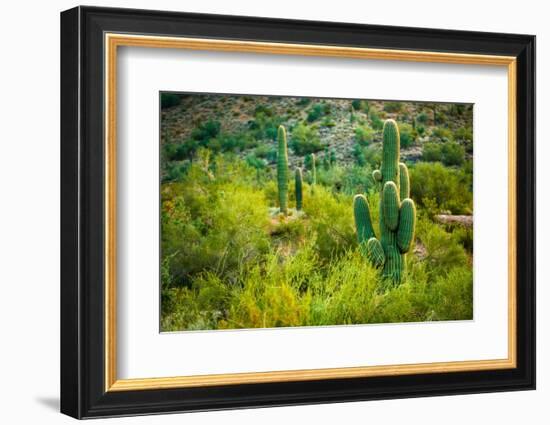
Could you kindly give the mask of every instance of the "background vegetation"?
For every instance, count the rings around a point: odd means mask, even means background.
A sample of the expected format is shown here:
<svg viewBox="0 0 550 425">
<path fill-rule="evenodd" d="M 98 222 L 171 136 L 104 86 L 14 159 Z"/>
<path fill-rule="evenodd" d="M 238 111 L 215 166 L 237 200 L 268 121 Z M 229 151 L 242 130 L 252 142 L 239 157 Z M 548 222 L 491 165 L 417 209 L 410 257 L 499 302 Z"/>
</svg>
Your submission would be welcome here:
<svg viewBox="0 0 550 425">
<path fill-rule="evenodd" d="M 251 96 L 189 95 L 162 94 L 161 99 L 161 251 L 161 330 L 166 331 L 204 329 L 299 326 L 472 319 L 472 228 L 461 225 L 439 224 L 438 214 L 471 215 L 473 210 L 472 127 L 472 105 Z M 417 203 L 418 219 L 414 252 L 407 255 L 407 275 L 400 286 L 389 285 L 358 251 L 353 222 L 352 199 L 356 193 L 365 193 L 371 206 L 374 224 L 378 223 L 378 189 L 370 175 L 381 159 L 381 128 L 385 118 L 394 118 L 399 123 L 402 147 L 401 158 L 410 167 L 411 197 Z M 303 214 L 298 220 L 285 220 L 276 213 L 277 195 L 275 172 L 277 127 L 285 124 L 289 138 L 289 160 L 291 172 L 297 166 L 304 167 Z M 289 205 L 294 207 L 294 185 L 289 183 Z M 312 186 L 313 153 L 316 159 L 316 186 Z"/>
</svg>

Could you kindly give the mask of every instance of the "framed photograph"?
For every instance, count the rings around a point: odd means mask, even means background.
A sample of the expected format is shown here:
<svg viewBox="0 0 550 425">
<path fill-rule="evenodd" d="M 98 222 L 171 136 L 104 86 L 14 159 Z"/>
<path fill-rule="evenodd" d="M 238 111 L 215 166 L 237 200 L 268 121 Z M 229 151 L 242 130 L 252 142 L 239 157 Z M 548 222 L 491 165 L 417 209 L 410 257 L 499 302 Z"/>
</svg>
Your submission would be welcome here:
<svg viewBox="0 0 550 425">
<path fill-rule="evenodd" d="M 61 13 L 61 192 L 62 196 L 61 359 L 61 412 L 80 418 L 533 389 L 535 384 L 535 36 L 119 9 L 79 7 Z"/>
</svg>

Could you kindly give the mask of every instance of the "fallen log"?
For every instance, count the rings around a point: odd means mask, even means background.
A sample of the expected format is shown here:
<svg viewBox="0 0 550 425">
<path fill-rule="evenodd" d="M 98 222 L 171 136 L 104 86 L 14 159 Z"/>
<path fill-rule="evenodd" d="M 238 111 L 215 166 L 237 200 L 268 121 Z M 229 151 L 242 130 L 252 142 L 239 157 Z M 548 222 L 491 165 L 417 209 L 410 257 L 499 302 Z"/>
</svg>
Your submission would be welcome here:
<svg viewBox="0 0 550 425">
<path fill-rule="evenodd" d="M 465 227 L 473 227 L 473 215 L 453 215 L 441 214 L 434 217 L 436 221 L 442 224 L 451 225 L 456 224 L 461 225 Z"/>
</svg>

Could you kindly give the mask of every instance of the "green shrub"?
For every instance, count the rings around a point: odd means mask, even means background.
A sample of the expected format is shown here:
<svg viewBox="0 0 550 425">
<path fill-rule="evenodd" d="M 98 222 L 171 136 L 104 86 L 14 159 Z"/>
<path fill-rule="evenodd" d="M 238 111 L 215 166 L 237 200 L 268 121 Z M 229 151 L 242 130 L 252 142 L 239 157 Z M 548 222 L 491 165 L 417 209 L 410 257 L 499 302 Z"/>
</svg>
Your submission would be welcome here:
<svg viewBox="0 0 550 425">
<path fill-rule="evenodd" d="M 368 101 L 366 100 L 362 100 L 356 99 L 351 102 L 352 106 L 355 111 L 362 111 L 367 114 L 368 114 L 370 110 L 370 106 Z"/>
<path fill-rule="evenodd" d="M 471 214 L 473 207 L 472 184 L 472 176 L 471 171 L 465 168 L 457 169 L 448 168 L 437 162 L 435 163 L 417 163 L 409 169 L 411 185 L 411 198 L 415 200 L 419 205 L 424 206 L 430 205 L 432 209 L 443 210 L 449 210 L 454 214 Z M 440 211 L 434 211 L 435 214 Z"/>
<path fill-rule="evenodd" d="M 355 129 L 355 140 L 359 145 L 364 146 L 368 146 L 373 141 L 374 137 L 374 133 L 375 133 L 373 129 L 367 126 L 357 126 Z"/>
<path fill-rule="evenodd" d="M 196 141 L 206 142 L 211 139 L 216 137 L 220 133 L 221 125 L 219 121 L 209 120 L 204 123 L 202 123 L 196 128 L 192 131 L 191 136 Z"/>
<path fill-rule="evenodd" d="M 181 103 L 181 99 L 178 95 L 170 93 L 161 93 L 161 108 L 163 109 L 179 105 Z"/>
<path fill-rule="evenodd" d="M 416 116 L 416 120 L 418 123 L 427 124 L 429 120 L 429 118 L 428 116 L 424 111 Z"/>
<path fill-rule="evenodd" d="M 380 144 L 376 145 L 373 145 L 368 147 L 364 149 L 364 153 L 366 162 L 373 168 L 377 167 L 381 164 L 382 158 L 382 149 L 380 145 Z"/>
<path fill-rule="evenodd" d="M 423 144 L 422 157 L 423 160 L 429 162 L 442 162 L 442 152 L 440 144 L 432 142 L 427 142 Z"/>
<path fill-rule="evenodd" d="M 321 143 L 319 136 L 318 131 L 315 127 L 301 123 L 293 128 L 291 135 L 291 140 L 290 145 L 294 153 L 301 156 L 304 155 L 317 152 L 323 149 L 324 147 Z"/>
<path fill-rule="evenodd" d="M 260 170 L 265 169 L 267 164 L 265 160 L 261 158 L 258 158 L 255 154 L 251 153 L 246 156 L 245 160 L 247 164 L 256 169 Z"/>
<path fill-rule="evenodd" d="M 257 106 L 256 105 L 254 112 L 254 116 L 263 115 L 270 117 L 273 116 L 274 112 L 272 107 L 267 105 L 261 104 Z"/>
<path fill-rule="evenodd" d="M 356 143 L 353 145 L 353 149 L 352 153 L 354 158 L 357 165 L 362 166 L 366 165 L 366 159 L 364 151 L 364 149 L 360 144 Z"/>
<path fill-rule="evenodd" d="M 371 125 L 373 129 L 377 130 L 381 130 L 383 126 L 383 122 L 380 118 L 377 112 L 373 110 L 371 110 L 370 114 L 369 112 L 369 117 L 371 121 Z"/>
<path fill-rule="evenodd" d="M 270 160 L 273 156 L 276 157 L 276 148 L 272 145 L 265 143 L 261 144 L 259 144 L 254 151 L 255 156 L 259 157 L 260 158 L 264 158 Z"/>
<path fill-rule="evenodd" d="M 193 139 L 189 139 L 179 144 L 175 143 L 165 144 L 163 147 L 165 161 L 181 161 L 185 159 L 189 159 L 192 157 L 199 147 L 199 142 Z"/>
<path fill-rule="evenodd" d="M 396 113 L 401 111 L 403 106 L 403 102 L 391 101 L 386 101 L 388 102 L 384 102 L 384 111 L 388 112 L 389 113 Z"/>
<path fill-rule="evenodd" d="M 463 146 L 457 143 L 453 142 L 446 142 L 441 145 L 442 160 L 445 165 L 452 166 L 461 166 L 465 161 L 465 150 Z"/>
<path fill-rule="evenodd" d="M 420 219 L 417 224 L 416 233 L 417 236 L 424 246 L 426 250 L 426 256 L 423 261 L 425 262 L 428 271 L 433 274 L 441 276 L 446 274 L 455 267 L 467 266 L 469 263 L 468 257 L 463 247 L 454 235 L 445 231 L 440 225 L 435 224 L 427 219 Z"/>
<path fill-rule="evenodd" d="M 278 127 L 282 124 L 283 118 L 273 112 L 272 108 L 264 105 L 259 105 L 255 110 L 255 119 L 248 122 L 248 128 L 251 132 L 252 136 L 257 139 L 263 139 L 276 140 Z"/>
<path fill-rule="evenodd" d="M 334 127 L 336 125 L 335 121 L 328 117 L 325 117 L 322 122 L 321 125 L 325 127 L 330 128 Z"/>
<path fill-rule="evenodd" d="M 207 160 L 200 159 L 193 163 L 184 179 L 176 183 L 163 184 L 161 191 L 161 243 L 163 256 L 172 256 L 170 263 L 170 271 L 179 284 L 185 284 L 192 275 L 205 271 L 222 272 L 228 277 L 234 274 L 244 255 L 250 259 L 257 257 L 269 247 L 268 240 L 265 230 L 268 220 L 266 212 L 268 207 L 262 191 L 254 188 L 251 182 L 255 181 L 255 171 L 234 161 L 228 161 L 218 158 L 213 172 Z"/>
<path fill-rule="evenodd" d="M 436 139 L 444 142 L 449 141 L 453 141 L 453 134 L 451 130 L 447 128 L 443 127 L 436 127 L 432 129 L 431 137 L 432 139 Z"/>
<path fill-rule="evenodd" d="M 324 115 L 325 115 L 325 111 L 324 107 L 322 103 L 316 103 L 316 104 L 312 106 L 307 115 L 307 121 L 311 123 L 312 122 L 316 121 Z"/>
<path fill-rule="evenodd" d="M 457 143 L 453 142 L 437 143 L 429 142 L 424 144 L 423 149 L 423 160 L 429 162 L 441 162 L 446 165 L 451 166 L 460 166 L 464 164 L 465 160 L 465 151 L 464 147 Z"/>
<path fill-rule="evenodd" d="M 416 132 L 410 124 L 402 123 L 397 126 L 399 127 L 400 139 L 401 148 L 407 148 L 414 144 L 416 140 Z"/>
<path fill-rule="evenodd" d="M 321 185 L 317 185 L 314 195 L 309 194 L 308 191 L 304 191 L 303 211 L 309 216 L 311 229 L 317 237 L 315 245 L 316 251 L 321 258 L 327 260 L 336 255 L 340 255 L 347 249 L 355 244 L 355 232 L 352 221 L 349 218 L 353 216 L 352 209 L 351 197 L 347 195 L 334 194 Z"/>
<path fill-rule="evenodd" d="M 461 127 L 456 130 L 455 131 L 453 135 L 454 136 L 454 140 L 459 141 L 468 142 L 472 142 L 473 140 L 473 132 L 472 127 Z"/>
</svg>

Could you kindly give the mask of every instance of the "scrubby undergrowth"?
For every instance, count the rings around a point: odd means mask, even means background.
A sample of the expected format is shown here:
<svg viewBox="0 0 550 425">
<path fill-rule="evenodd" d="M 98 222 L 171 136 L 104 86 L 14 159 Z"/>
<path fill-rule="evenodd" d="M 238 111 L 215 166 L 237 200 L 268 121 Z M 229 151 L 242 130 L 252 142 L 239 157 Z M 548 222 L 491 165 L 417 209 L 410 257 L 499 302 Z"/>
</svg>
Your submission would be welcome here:
<svg viewBox="0 0 550 425">
<path fill-rule="evenodd" d="M 419 201 L 415 254 L 407 256 L 407 270 L 403 282 L 398 286 L 390 284 L 359 254 L 353 226 L 352 198 L 355 193 L 365 192 L 376 224 L 378 211 L 378 193 L 370 176 L 370 165 L 355 165 L 319 167 L 315 187 L 308 184 L 308 174 L 303 177 L 303 211 L 296 215 L 294 187 L 289 185 L 290 218 L 280 217 L 272 211 L 277 205 L 277 190 L 272 170 L 256 168 L 237 156 L 227 153 L 212 157 L 211 150 L 198 150 L 194 159 L 177 178 L 162 184 L 161 225 L 162 262 L 161 267 L 162 301 L 161 330 L 168 331 L 211 329 L 329 325 L 472 319 L 472 276 L 471 229 L 448 229 L 432 221 L 433 209 L 445 207 L 471 212 L 471 192 L 461 184 L 471 183 L 459 170 L 437 169 L 439 178 L 447 178 L 448 192 L 444 198 L 438 199 L 437 187 L 430 186 L 427 175 L 437 164 L 411 166 L 412 181 L 424 182 L 412 188 L 412 197 Z M 444 173 L 457 174 L 452 182 Z M 424 192 L 416 199 L 414 190 Z"/>
</svg>

